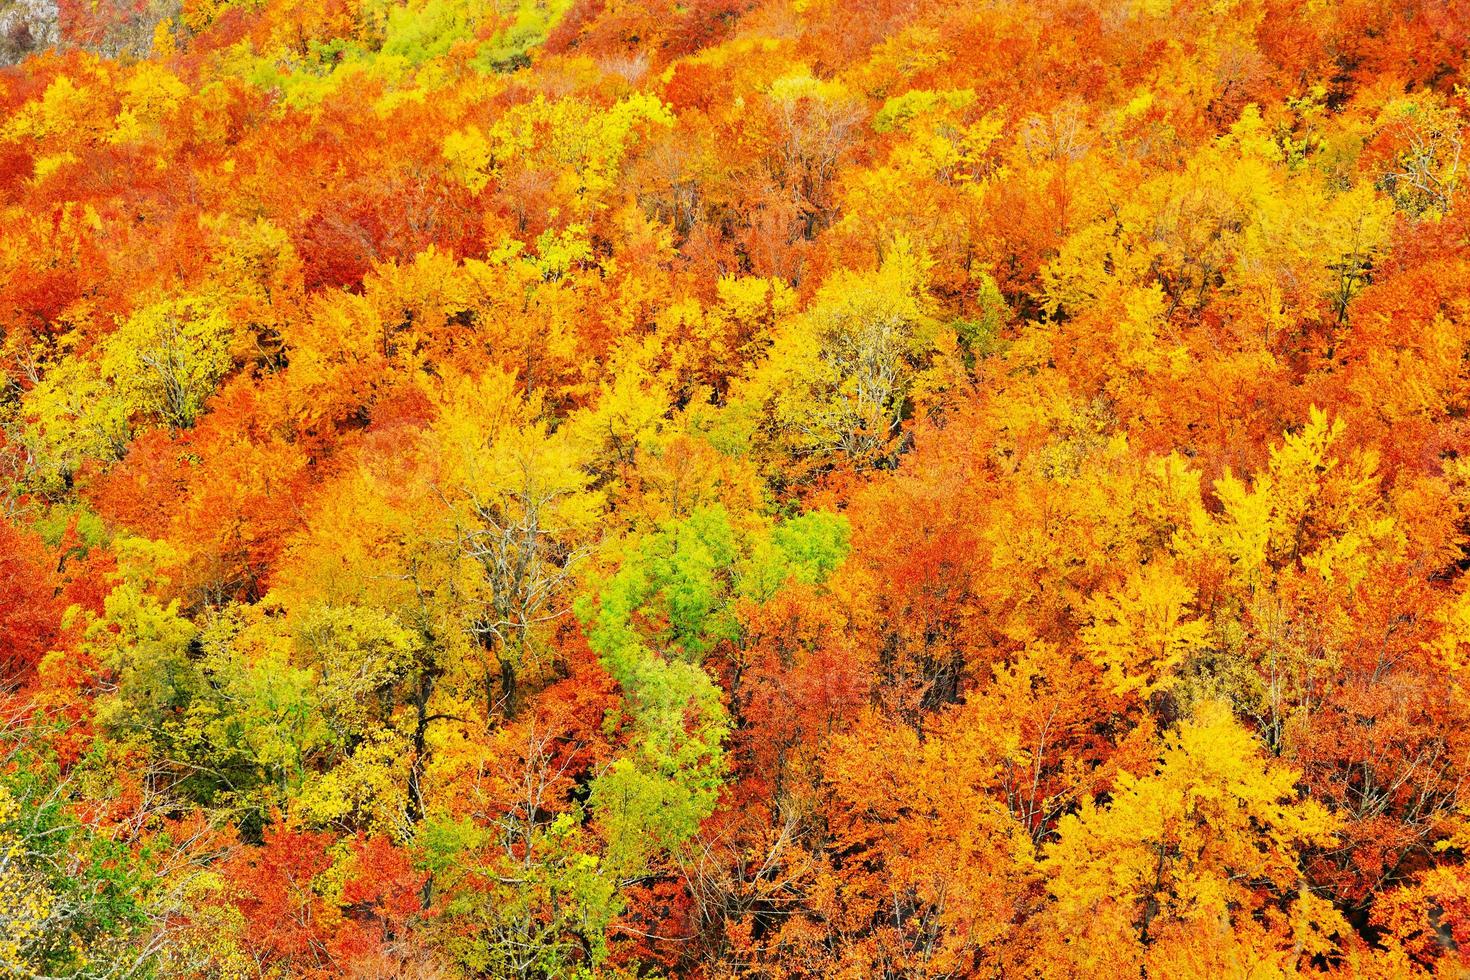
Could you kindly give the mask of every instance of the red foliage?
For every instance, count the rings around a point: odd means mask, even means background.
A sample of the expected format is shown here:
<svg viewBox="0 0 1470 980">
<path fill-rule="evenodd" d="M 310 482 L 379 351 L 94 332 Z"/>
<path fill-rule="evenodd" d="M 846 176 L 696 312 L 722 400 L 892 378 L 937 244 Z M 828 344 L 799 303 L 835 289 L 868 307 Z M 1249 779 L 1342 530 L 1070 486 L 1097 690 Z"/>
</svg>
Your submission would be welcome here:
<svg viewBox="0 0 1470 980">
<path fill-rule="evenodd" d="M 31 682 L 41 658 L 61 643 L 64 635 L 61 622 L 63 607 L 62 594 L 65 584 L 57 568 L 57 557 L 38 536 L 17 526 L 8 518 L 0 515 L 0 691 L 14 690 Z"/>
</svg>

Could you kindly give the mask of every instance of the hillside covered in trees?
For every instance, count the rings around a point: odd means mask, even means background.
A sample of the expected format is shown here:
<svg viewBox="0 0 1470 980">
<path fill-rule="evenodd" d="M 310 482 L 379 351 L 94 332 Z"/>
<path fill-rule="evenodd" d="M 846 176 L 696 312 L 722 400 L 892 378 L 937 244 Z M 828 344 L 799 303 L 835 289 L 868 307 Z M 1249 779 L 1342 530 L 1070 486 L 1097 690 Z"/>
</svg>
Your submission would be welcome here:
<svg viewBox="0 0 1470 980">
<path fill-rule="evenodd" d="M 0 169 L 0 976 L 61 978 L 730 978 L 1463 977 L 1470 974 L 1470 384 L 1470 3 L 1453 0 L 496 0 L 12 0 L 1 11 Z"/>
</svg>

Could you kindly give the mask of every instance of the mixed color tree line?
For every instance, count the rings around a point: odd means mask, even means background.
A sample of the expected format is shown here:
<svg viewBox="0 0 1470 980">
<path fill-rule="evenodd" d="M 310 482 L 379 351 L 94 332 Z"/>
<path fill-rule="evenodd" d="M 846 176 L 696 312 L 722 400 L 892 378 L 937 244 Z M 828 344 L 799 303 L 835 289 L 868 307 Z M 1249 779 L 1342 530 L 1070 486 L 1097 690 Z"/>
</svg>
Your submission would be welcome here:
<svg viewBox="0 0 1470 980">
<path fill-rule="evenodd" d="M 0 975 L 51 978 L 1077 978 L 1466 977 L 1470 958 L 1470 3 L 1444 0 L 186 0 L 28 0 L 1 11 L 0 166 Z"/>
</svg>

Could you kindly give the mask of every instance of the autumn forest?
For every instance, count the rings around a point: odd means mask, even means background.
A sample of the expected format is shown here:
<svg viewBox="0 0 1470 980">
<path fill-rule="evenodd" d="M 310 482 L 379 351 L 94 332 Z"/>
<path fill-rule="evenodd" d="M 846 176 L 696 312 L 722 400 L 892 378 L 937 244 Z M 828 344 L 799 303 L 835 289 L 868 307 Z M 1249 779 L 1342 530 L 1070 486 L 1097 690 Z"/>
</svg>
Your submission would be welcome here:
<svg viewBox="0 0 1470 980">
<path fill-rule="evenodd" d="M 0 977 L 23 978 L 771 979 L 1465 977 L 1470 973 L 1470 9 L 1466 0 L 53 0 L 0 0 Z"/>
</svg>

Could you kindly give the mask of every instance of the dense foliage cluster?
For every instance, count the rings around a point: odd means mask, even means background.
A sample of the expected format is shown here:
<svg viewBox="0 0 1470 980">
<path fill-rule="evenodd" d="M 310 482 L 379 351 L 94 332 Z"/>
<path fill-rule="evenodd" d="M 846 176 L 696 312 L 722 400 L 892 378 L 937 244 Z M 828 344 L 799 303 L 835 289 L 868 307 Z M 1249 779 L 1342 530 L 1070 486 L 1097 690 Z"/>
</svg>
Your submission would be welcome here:
<svg viewBox="0 0 1470 980">
<path fill-rule="evenodd" d="M 1470 967 L 1470 308 L 1470 4 L 1447 0 L 191 0 L 60 0 L 55 43 L 0 74 L 0 973 L 52 977 L 1156 977 L 1463 976 Z M 17 52 L 41 46 L 7 14 Z"/>
</svg>

